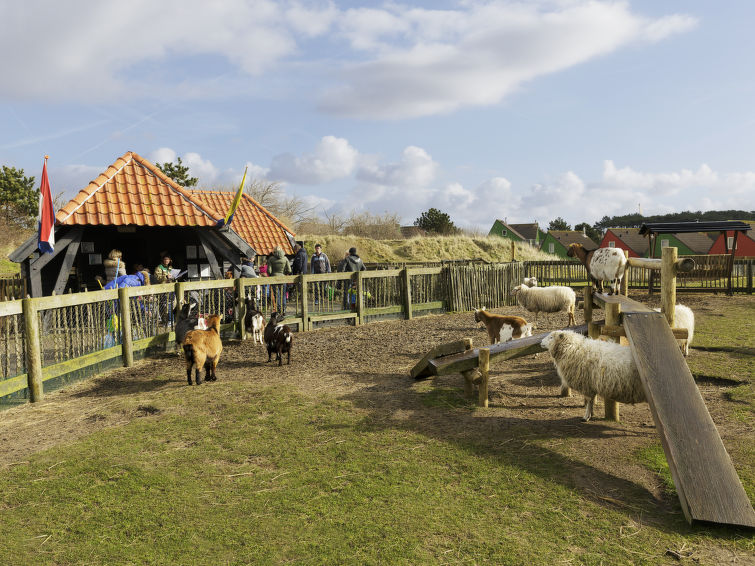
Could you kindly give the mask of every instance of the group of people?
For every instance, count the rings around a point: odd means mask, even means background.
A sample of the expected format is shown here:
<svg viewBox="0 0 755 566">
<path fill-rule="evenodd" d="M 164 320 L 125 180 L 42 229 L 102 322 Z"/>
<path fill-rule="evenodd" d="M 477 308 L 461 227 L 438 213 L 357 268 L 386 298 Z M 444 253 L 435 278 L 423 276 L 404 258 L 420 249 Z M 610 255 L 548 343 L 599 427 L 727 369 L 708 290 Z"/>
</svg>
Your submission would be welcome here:
<svg viewBox="0 0 755 566">
<path fill-rule="evenodd" d="M 126 266 L 121 250 L 114 249 L 109 252 L 107 259 L 103 261 L 105 275 L 104 279 L 98 275 L 97 280 L 104 289 L 111 289 L 123 287 L 129 287 L 170 282 L 174 280 L 172 259 L 169 253 L 165 252 L 161 253 L 161 262 L 155 268 L 152 274 L 140 263 L 135 263 L 132 267 L 132 272 L 127 274 Z"/>
</svg>

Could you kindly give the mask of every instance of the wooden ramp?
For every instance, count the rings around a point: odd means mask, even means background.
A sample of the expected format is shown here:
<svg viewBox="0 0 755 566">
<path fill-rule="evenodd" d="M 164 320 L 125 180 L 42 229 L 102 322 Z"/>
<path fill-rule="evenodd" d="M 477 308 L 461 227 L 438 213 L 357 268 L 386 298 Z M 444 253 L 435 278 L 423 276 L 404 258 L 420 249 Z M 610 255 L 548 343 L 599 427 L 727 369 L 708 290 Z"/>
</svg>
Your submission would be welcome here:
<svg viewBox="0 0 755 566">
<path fill-rule="evenodd" d="M 446 375 L 458 373 L 476 368 L 479 364 L 479 348 L 465 350 L 460 353 L 432 359 L 423 359 L 427 366 L 425 376 L 434 375 Z M 494 360 L 501 361 L 531 355 L 544 351 L 541 345 L 542 340 L 550 333 L 546 332 L 536 335 L 489 346 L 491 363 Z M 581 325 L 568 329 L 583 334 L 587 334 L 587 325 Z"/>
<path fill-rule="evenodd" d="M 689 370 L 663 313 L 645 312 L 623 312 L 623 324 L 663 446 L 684 514 L 689 522 L 702 521 L 742 526 L 755 527 L 755 513 Z"/>
</svg>

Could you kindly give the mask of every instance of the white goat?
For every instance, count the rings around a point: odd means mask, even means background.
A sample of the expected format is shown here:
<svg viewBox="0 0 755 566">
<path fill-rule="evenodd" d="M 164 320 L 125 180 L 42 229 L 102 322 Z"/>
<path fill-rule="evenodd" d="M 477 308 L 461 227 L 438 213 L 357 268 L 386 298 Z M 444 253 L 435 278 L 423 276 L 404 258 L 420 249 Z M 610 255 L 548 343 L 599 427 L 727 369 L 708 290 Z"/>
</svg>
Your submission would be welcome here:
<svg viewBox="0 0 755 566">
<path fill-rule="evenodd" d="M 583 421 L 590 421 L 596 394 L 606 399 L 631 404 L 646 401 L 646 397 L 630 348 L 615 343 L 590 339 L 572 331 L 562 330 L 552 332 L 542 340 L 542 345 L 550 352 L 562 384 L 562 391 L 569 386 L 584 395 L 586 406 Z"/>
<path fill-rule="evenodd" d="M 506 342 L 510 340 L 530 336 L 532 335 L 532 325 L 527 323 L 526 319 L 516 316 L 500 315 L 488 312 L 483 308 L 474 310 L 475 323 L 484 322 L 489 336 L 493 344 L 500 342 Z"/>
<path fill-rule="evenodd" d="M 535 313 L 535 326 L 537 326 L 538 312 L 544 312 L 546 313 L 557 312 L 564 310 L 568 312 L 569 317 L 569 321 L 567 326 L 576 325 L 574 315 L 576 300 L 576 293 L 569 287 L 562 286 L 542 287 L 528 287 L 524 285 L 518 285 L 512 290 L 511 294 L 516 297 L 518 304 L 527 310 Z"/>
<path fill-rule="evenodd" d="M 537 278 L 533 276 L 534 277 L 527 277 L 523 278 L 523 282 L 522 284 L 528 287 L 536 287 L 538 286 L 538 282 Z"/>
<path fill-rule="evenodd" d="M 678 342 L 681 350 L 684 356 L 688 356 L 689 350 L 689 345 L 693 339 L 695 323 L 695 319 L 693 311 L 685 305 L 677 304 L 675 307 L 674 317 L 675 321 L 675 328 L 684 328 L 688 330 L 688 339 L 679 339 Z M 661 308 L 656 308 L 654 311 L 661 312 Z"/>
<path fill-rule="evenodd" d="M 577 257 L 583 265 L 587 268 L 588 274 L 594 281 L 598 292 L 603 293 L 603 281 L 611 281 L 611 290 L 608 295 L 619 293 L 627 262 L 623 250 L 615 248 L 600 248 L 588 251 L 581 244 L 571 243 L 567 252 L 568 257 Z"/>
</svg>

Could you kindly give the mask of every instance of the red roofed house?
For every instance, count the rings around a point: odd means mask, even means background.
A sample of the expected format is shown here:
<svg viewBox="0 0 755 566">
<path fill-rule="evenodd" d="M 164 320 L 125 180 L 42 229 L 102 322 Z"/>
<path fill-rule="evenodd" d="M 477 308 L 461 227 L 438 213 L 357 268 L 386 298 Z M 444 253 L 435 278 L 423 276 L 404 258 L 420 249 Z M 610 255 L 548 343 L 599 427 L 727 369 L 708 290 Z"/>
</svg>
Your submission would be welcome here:
<svg viewBox="0 0 755 566">
<path fill-rule="evenodd" d="M 734 250 L 734 257 L 755 257 L 755 227 L 755 222 L 746 222 L 750 227 L 750 231 L 738 233 L 736 240 L 736 247 Z M 710 249 L 710 254 L 729 254 L 734 246 L 735 238 L 735 231 L 726 231 L 725 236 L 726 240 L 724 240 L 724 234 L 719 234 L 717 238 Z"/>
<path fill-rule="evenodd" d="M 600 244 L 600 247 L 614 247 L 629 251 L 629 257 L 647 257 L 649 247 L 647 238 L 639 235 L 639 228 L 608 228 Z"/>
<path fill-rule="evenodd" d="M 104 274 L 103 262 L 112 248 L 121 250 L 128 273 L 133 273 L 135 263 L 151 270 L 160 263 L 162 252 L 170 253 L 175 267 L 187 271 L 190 279 L 221 278 L 226 267 L 238 268 L 241 256 L 269 254 L 276 245 L 282 246 L 286 254 L 291 254 L 294 234 L 263 207 L 244 194 L 230 227 L 218 228 L 217 221 L 225 217 L 234 194 L 230 192 L 189 190 L 177 184 L 152 163 L 133 152 L 128 151 L 56 213 L 55 236 L 56 242 L 53 254 L 40 254 L 37 248 L 37 236 L 30 238 L 8 257 L 22 265 L 22 272 L 30 282 L 31 295 L 35 297 L 74 290 L 99 289 L 95 276 Z"/>
</svg>

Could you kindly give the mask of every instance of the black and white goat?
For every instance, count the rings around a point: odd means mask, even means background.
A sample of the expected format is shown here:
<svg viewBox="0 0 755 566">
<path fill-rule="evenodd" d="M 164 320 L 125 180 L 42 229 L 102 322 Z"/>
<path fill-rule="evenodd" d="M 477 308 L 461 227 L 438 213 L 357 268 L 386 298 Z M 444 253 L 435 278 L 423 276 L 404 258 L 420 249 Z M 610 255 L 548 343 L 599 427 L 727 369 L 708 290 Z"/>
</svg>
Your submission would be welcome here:
<svg viewBox="0 0 755 566">
<path fill-rule="evenodd" d="M 282 355 L 287 352 L 287 362 L 290 366 L 291 349 L 292 343 L 292 330 L 286 325 L 282 324 L 284 317 L 275 312 L 270 315 L 270 319 L 264 329 L 264 340 L 267 347 L 268 355 L 268 363 L 271 359 L 272 353 L 275 352 L 279 366 L 282 366 Z"/>
<path fill-rule="evenodd" d="M 183 343 L 186 335 L 189 331 L 196 329 L 201 329 L 203 330 L 207 328 L 203 317 L 199 317 L 198 310 L 199 305 L 196 301 L 190 300 L 182 305 L 181 309 L 177 311 L 176 315 L 175 334 L 175 340 L 180 352 L 180 347 Z"/>
</svg>

